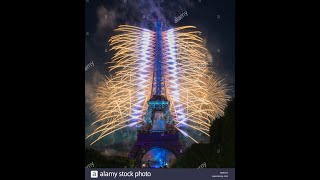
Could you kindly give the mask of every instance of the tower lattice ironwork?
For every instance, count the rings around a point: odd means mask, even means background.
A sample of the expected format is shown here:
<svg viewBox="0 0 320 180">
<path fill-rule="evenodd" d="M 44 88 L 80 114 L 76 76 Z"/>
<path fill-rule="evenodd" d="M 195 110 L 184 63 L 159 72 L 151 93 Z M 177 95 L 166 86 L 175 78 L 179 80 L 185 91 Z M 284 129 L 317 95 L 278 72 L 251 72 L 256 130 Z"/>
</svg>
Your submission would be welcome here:
<svg viewBox="0 0 320 180">
<path fill-rule="evenodd" d="M 148 108 L 144 120 L 144 124 L 141 130 L 138 130 L 137 135 L 137 141 L 129 154 L 129 158 L 134 161 L 134 167 L 141 167 L 141 160 L 144 154 L 150 150 L 157 147 L 164 148 L 170 151 L 177 157 L 181 156 L 182 150 L 182 145 L 179 139 L 179 135 L 178 131 L 174 127 L 174 121 L 172 120 L 173 116 L 170 112 L 170 103 L 166 96 L 166 82 L 164 76 L 163 56 L 162 43 L 162 23 L 159 21 L 155 21 L 155 30 L 156 34 L 154 52 L 154 60 L 153 79 L 151 93 L 152 95 L 148 102 Z"/>
</svg>

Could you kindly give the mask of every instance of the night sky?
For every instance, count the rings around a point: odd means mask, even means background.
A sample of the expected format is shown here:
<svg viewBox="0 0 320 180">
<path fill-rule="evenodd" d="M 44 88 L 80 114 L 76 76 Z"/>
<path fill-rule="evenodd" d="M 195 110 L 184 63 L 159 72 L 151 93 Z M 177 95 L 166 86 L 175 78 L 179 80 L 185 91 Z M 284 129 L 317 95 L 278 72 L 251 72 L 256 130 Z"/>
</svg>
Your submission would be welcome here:
<svg viewBox="0 0 320 180">
<path fill-rule="evenodd" d="M 96 85 L 106 76 L 108 76 L 108 67 L 107 63 L 115 52 L 109 52 L 108 40 L 114 33 L 113 31 L 118 25 L 125 24 L 137 26 L 144 28 L 152 29 L 155 16 L 164 21 L 164 30 L 174 27 L 189 25 L 197 26 L 197 30 L 202 32 L 201 36 L 205 41 L 206 47 L 209 51 L 208 58 L 212 63 L 214 72 L 220 77 L 225 79 L 225 82 L 230 89 L 230 95 L 234 96 L 234 82 L 235 68 L 234 64 L 235 54 L 235 0 L 137 0 L 87 0 L 85 12 L 85 29 L 86 33 L 85 46 L 85 63 L 86 67 L 85 76 L 86 103 L 85 107 L 86 111 L 85 123 L 86 127 L 86 136 L 94 128 L 89 125 L 94 121 L 94 116 L 90 110 L 90 104 Z M 135 132 L 129 129 L 125 129 L 104 138 L 91 147 L 95 148 L 99 150 L 109 149 L 105 152 L 109 155 L 124 155 L 131 147 L 135 142 Z M 174 19 L 185 12 L 187 12 L 187 16 L 183 16 L 176 24 Z M 181 142 L 186 146 L 190 145 L 193 141 L 187 139 Z M 90 141 L 86 140 L 86 147 Z"/>
</svg>

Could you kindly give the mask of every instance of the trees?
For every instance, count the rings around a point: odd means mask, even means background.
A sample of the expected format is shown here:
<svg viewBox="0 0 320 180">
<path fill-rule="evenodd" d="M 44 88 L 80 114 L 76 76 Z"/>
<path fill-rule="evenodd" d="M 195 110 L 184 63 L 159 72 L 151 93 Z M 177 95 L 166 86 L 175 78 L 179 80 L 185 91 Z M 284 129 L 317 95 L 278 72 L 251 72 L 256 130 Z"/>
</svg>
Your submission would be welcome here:
<svg viewBox="0 0 320 180">
<path fill-rule="evenodd" d="M 196 168 L 203 163 L 206 162 L 207 168 L 231 168 L 235 167 L 235 97 L 228 104 L 225 110 L 225 115 L 218 119 L 213 122 L 210 128 L 209 135 L 210 133 L 210 143 L 206 144 L 194 144 L 186 150 L 185 155 L 177 160 L 173 167 Z"/>
<path fill-rule="evenodd" d="M 91 163 L 93 163 L 94 166 L 92 167 L 97 168 L 124 168 L 125 166 L 128 167 L 130 166 L 129 159 L 130 158 L 119 156 L 111 156 L 107 157 L 100 154 L 101 153 L 93 149 L 86 149 L 85 152 L 85 166 Z"/>
<path fill-rule="evenodd" d="M 235 98 L 233 98 L 228 104 L 228 105 L 225 110 L 225 115 L 222 117 L 213 122 L 209 132 L 210 136 L 210 144 L 217 147 L 218 150 L 220 150 L 220 155 L 221 161 L 220 163 L 222 167 L 234 167 L 235 163 Z"/>
</svg>

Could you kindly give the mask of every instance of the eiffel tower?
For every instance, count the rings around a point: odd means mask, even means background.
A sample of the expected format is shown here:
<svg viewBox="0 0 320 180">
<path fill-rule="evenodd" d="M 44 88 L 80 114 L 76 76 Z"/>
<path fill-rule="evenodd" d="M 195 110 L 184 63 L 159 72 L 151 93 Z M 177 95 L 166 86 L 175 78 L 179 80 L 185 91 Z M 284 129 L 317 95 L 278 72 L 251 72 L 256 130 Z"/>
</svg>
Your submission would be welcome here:
<svg viewBox="0 0 320 180">
<path fill-rule="evenodd" d="M 162 46 L 162 24 L 160 21 L 156 21 L 155 24 L 156 36 L 155 45 L 154 68 L 152 87 L 152 95 L 148 103 L 148 108 L 144 120 L 144 124 L 141 130 L 137 130 L 137 141 L 134 145 L 130 153 L 129 152 L 129 157 L 132 161 L 134 167 L 141 167 L 141 161 L 145 153 L 146 153 L 154 148 L 162 148 L 168 150 L 174 154 L 177 159 L 182 153 L 182 145 L 180 141 L 178 132 L 174 127 L 174 121 L 172 121 L 172 116 L 170 113 L 170 103 L 166 97 L 165 84 L 165 80 L 163 75 Z"/>
</svg>

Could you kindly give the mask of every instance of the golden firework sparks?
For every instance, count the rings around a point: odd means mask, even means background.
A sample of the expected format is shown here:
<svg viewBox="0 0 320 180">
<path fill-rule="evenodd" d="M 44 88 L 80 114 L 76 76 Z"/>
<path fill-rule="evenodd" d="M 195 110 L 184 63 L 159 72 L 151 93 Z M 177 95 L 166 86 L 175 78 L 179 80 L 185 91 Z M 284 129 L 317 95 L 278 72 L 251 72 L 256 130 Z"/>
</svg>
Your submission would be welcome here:
<svg viewBox="0 0 320 180">
<path fill-rule="evenodd" d="M 162 59 L 164 68 L 165 92 L 167 97 L 170 102 L 170 110 L 176 129 L 196 142 L 198 142 L 178 127 L 182 126 L 186 126 L 209 136 L 208 132 L 211 122 L 224 114 L 224 109 L 231 97 L 227 93 L 228 90 L 222 80 L 215 76 L 209 68 L 209 63 L 206 57 L 207 50 L 203 45 L 203 39 L 198 36 L 199 31 L 191 31 L 196 27 L 192 26 L 183 26 L 162 32 Z M 112 58 L 110 71 L 115 71 L 114 75 L 107 78 L 98 86 L 92 109 L 96 116 L 96 120 L 91 124 L 96 124 L 99 126 L 85 138 L 93 137 L 97 137 L 91 144 L 114 132 L 143 122 L 143 118 L 146 113 L 148 104 L 147 103 L 151 96 L 152 86 L 155 50 L 155 40 L 156 32 L 150 30 L 128 25 L 120 25 L 115 31 L 120 33 L 111 37 L 109 41 L 115 54 Z"/>
</svg>

